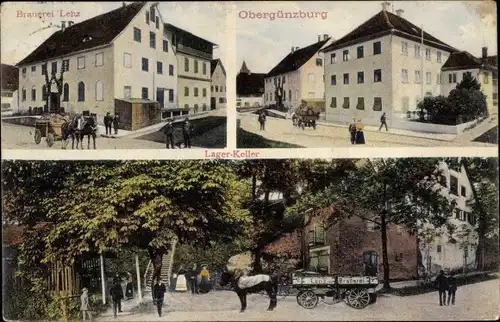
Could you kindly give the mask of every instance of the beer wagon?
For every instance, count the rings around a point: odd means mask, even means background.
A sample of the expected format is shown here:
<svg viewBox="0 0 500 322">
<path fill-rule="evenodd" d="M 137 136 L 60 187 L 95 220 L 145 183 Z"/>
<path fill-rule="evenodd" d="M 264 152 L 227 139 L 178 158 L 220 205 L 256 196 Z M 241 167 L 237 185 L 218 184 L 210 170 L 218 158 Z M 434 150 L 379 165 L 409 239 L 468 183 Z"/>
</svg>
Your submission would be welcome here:
<svg viewBox="0 0 500 322">
<path fill-rule="evenodd" d="M 297 303 L 304 308 L 311 309 L 317 306 L 320 297 L 324 303 L 324 297 L 332 297 L 334 303 L 344 300 L 348 306 L 358 309 L 362 309 L 375 302 L 376 298 L 375 290 L 379 282 L 377 277 L 371 276 L 343 276 L 323 275 L 311 272 L 306 272 L 302 273 L 294 273 L 292 277 L 292 287 L 298 290 L 297 299 Z"/>
<path fill-rule="evenodd" d="M 35 121 L 35 128 L 34 139 L 36 144 L 40 144 L 42 138 L 46 139 L 47 146 L 52 147 L 52 146 L 56 140 L 62 140 L 62 125 L 68 121 L 62 116 L 58 115 L 47 115 Z"/>
</svg>

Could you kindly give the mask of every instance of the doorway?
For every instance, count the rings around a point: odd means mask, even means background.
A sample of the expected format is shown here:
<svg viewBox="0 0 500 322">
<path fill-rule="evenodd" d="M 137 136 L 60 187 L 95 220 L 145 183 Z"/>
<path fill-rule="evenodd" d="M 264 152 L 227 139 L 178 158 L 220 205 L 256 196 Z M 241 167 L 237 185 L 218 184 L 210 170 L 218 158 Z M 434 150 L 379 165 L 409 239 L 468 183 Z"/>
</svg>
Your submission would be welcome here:
<svg viewBox="0 0 500 322">
<path fill-rule="evenodd" d="M 156 101 L 160 104 L 160 108 L 164 109 L 164 93 L 165 89 L 163 88 L 157 88 L 156 97 Z"/>
<path fill-rule="evenodd" d="M 215 97 L 211 97 L 211 102 L 210 106 L 211 110 L 217 109 L 216 108 L 216 99 Z"/>
</svg>

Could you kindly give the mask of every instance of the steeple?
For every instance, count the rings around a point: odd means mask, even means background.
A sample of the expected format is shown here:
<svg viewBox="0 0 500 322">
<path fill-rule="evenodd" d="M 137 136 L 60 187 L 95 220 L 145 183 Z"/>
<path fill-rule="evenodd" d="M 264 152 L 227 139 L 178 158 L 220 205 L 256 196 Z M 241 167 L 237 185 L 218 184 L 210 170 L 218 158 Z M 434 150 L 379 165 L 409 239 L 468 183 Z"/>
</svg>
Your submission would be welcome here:
<svg viewBox="0 0 500 322">
<path fill-rule="evenodd" d="M 240 71 L 240 73 L 243 73 L 250 74 L 250 70 L 247 68 L 246 63 L 244 60 L 241 68 Z"/>
</svg>

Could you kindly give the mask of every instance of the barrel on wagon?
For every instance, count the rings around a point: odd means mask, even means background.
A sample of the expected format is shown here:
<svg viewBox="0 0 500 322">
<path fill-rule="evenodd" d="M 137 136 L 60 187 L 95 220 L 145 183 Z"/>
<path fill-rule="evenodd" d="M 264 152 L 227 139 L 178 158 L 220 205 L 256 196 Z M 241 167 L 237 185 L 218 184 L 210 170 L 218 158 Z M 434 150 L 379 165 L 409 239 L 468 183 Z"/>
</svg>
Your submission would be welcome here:
<svg viewBox="0 0 500 322">
<path fill-rule="evenodd" d="M 40 144 L 42 138 L 45 138 L 48 146 L 51 147 L 56 140 L 62 139 L 62 125 L 68 121 L 65 116 L 57 114 L 48 114 L 43 116 L 35 122 L 35 130 L 34 139 L 36 144 Z"/>
</svg>

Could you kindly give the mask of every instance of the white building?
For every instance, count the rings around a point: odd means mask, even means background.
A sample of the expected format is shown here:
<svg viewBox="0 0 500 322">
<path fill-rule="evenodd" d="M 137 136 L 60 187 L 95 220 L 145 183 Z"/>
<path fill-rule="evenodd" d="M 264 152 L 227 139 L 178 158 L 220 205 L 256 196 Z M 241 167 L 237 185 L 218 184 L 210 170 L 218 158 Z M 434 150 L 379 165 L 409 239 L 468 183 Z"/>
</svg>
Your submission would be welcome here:
<svg viewBox="0 0 500 322">
<path fill-rule="evenodd" d="M 211 96 L 210 109 L 226 108 L 227 99 L 226 94 L 227 89 L 226 84 L 226 72 L 221 60 L 219 59 L 215 59 L 211 61 Z"/>
<path fill-rule="evenodd" d="M 115 99 L 141 99 L 145 102 L 158 101 L 161 108 L 169 109 L 177 107 L 177 61 L 171 42 L 166 36 L 163 29 L 164 21 L 158 9 L 157 3 L 145 2 L 134 2 L 109 12 L 75 24 L 70 25 L 54 33 L 27 57 L 17 64 L 19 71 L 20 105 L 23 110 L 32 107 L 38 107 L 46 105 L 44 96 L 49 95 L 48 109 L 52 110 L 58 107 L 60 97 L 61 105 L 66 112 L 85 112 L 96 115 L 100 123 L 107 112 L 114 114 Z M 46 75 L 50 80 L 54 74 L 58 80 L 64 67 L 60 96 L 54 81 L 49 94 L 46 85 Z"/>
<path fill-rule="evenodd" d="M 440 162 L 439 167 L 441 171 L 442 194 L 450 200 L 456 200 L 456 207 L 454 212 L 448 220 L 455 228 L 454 232 L 451 236 L 445 227 L 440 228 L 438 232 L 432 225 L 427 225 L 423 228 L 428 230 L 428 232 L 439 233 L 432 238 L 430 243 L 421 242 L 419 244 L 422 255 L 422 261 L 425 268 L 433 273 L 437 273 L 442 269 L 457 270 L 466 267 L 470 270 L 475 267 L 476 248 L 478 241 L 478 237 L 475 229 L 477 222 L 477 218 L 472 214 L 468 203 L 473 197 L 471 183 L 462 164 L 454 169 L 444 162 Z"/>
<path fill-rule="evenodd" d="M 325 54 L 325 77 L 326 119 L 333 122 L 348 123 L 355 118 L 368 125 L 380 125 L 380 117 L 385 111 L 389 128 L 399 119 L 407 119 L 407 112 L 416 110 L 417 105 L 424 95 L 441 95 L 440 84 L 441 68 L 451 53 L 458 51 L 424 31 L 422 40 L 422 29 L 403 18 L 399 9 L 397 15 L 388 12 L 384 9 L 346 35 L 322 50 Z"/>
<path fill-rule="evenodd" d="M 249 70 L 244 61 L 240 70 L 236 78 L 236 89 L 237 95 L 236 106 L 237 108 L 252 107 L 260 107 L 264 106 L 264 101 L 263 97 L 265 88 L 264 87 L 264 80 L 265 74 L 261 73 L 253 73 Z"/>
<path fill-rule="evenodd" d="M 326 33 L 323 37 L 319 36 L 317 42 L 304 48 L 292 47 L 291 52 L 272 69 L 265 77 L 265 83 L 264 104 L 267 106 L 279 104 L 280 96 L 283 107 L 288 110 L 297 108 L 303 100 L 324 101 L 325 97 L 324 72 L 324 54 L 319 51 L 331 42 L 331 38 Z"/>
<path fill-rule="evenodd" d="M 217 46 L 216 44 L 197 36 L 187 31 L 170 24 L 165 24 L 165 33 L 169 39 L 171 39 L 176 51 L 178 70 L 179 105 L 181 113 L 185 114 L 188 110 L 195 113 L 209 110 L 211 97 L 210 93 L 211 79 L 210 68 L 213 57 L 213 51 Z"/>
<path fill-rule="evenodd" d="M 17 67 L 5 64 L 1 64 L 1 111 L 2 115 L 8 115 L 14 113 L 21 112 L 18 108 L 18 77 L 19 73 Z"/>
</svg>

